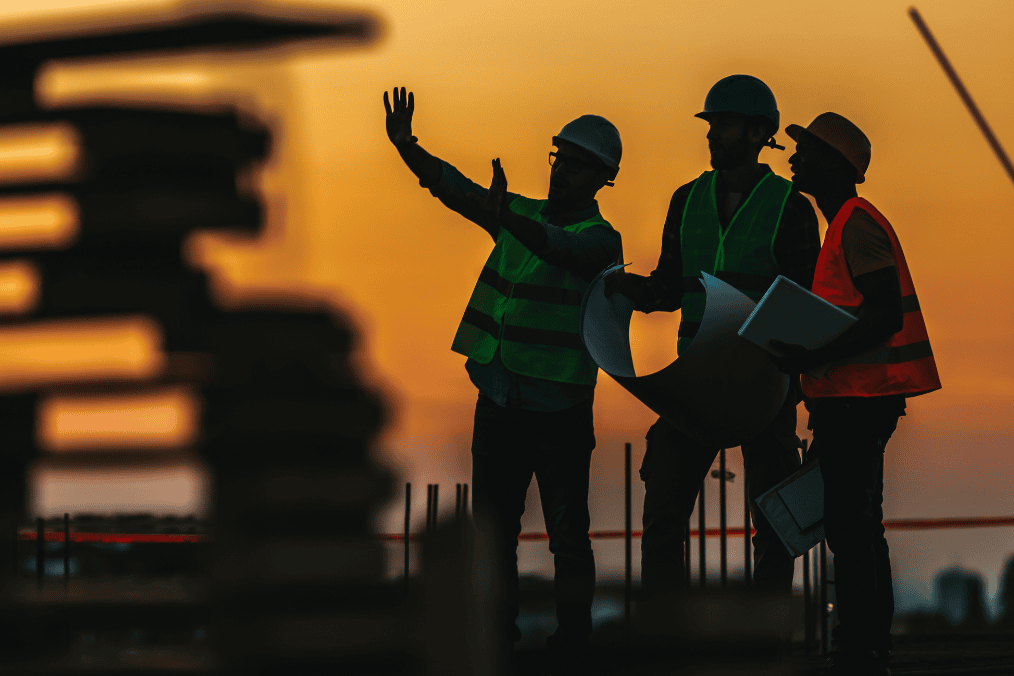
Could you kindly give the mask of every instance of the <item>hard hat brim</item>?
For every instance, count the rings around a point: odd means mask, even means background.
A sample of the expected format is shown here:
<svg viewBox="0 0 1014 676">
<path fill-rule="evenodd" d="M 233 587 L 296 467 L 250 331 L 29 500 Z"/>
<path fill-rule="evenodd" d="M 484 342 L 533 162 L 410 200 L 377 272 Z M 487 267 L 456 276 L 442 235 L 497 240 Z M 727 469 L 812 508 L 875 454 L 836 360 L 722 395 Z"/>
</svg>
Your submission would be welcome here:
<svg viewBox="0 0 1014 676">
<path fill-rule="evenodd" d="M 785 129 L 786 134 L 794 141 L 798 142 L 804 134 L 820 140 L 826 144 L 831 145 L 828 141 L 815 134 L 802 126 L 795 124 L 790 124 Z M 865 175 L 849 160 L 849 164 L 855 168 L 856 172 L 855 184 L 861 184 L 865 182 Z M 846 156 L 836 149 L 835 150 L 844 157 Z"/>
<path fill-rule="evenodd" d="M 568 143 L 574 146 L 581 148 L 590 153 L 598 159 L 604 164 L 606 169 L 618 169 L 618 163 L 606 156 L 590 148 L 588 148 L 581 144 L 558 136 L 552 136 L 552 144 L 560 148 L 560 142 Z"/>
</svg>

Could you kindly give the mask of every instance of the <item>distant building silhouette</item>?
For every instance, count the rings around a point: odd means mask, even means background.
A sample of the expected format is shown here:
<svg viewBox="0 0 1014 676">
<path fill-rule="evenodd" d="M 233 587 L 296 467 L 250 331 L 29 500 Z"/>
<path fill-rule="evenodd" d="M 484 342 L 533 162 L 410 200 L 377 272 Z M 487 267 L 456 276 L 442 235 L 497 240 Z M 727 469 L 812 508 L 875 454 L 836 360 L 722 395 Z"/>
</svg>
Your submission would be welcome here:
<svg viewBox="0 0 1014 676">
<path fill-rule="evenodd" d="M 949 626 L 965 629 L 979 629 L 985 627 L 987 623 L 984 600 L 984 580 L 980 574 L 954 567 L 939 572 L 935 580 L 935 594 L 937 609 Z"/>
<path fill-rule="evenodd" d="M 1000 610 L 1000 614 L 995 624 L 996 628 L 1014 629 L 1014 555 L 1010 555 L 1005 565 L 999 581 L 999 591 L 998 591 Z"/>
</svg>

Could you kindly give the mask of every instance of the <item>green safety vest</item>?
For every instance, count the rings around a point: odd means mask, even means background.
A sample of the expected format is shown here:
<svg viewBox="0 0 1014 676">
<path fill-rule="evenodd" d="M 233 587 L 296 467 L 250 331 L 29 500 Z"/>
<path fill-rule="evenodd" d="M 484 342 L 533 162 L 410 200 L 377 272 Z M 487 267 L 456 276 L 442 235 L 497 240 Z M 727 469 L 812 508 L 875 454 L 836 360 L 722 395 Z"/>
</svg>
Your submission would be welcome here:
<svg viewBox="0 0 1014 676">
<path fill-rule="evenodd" d="M 684 209 L 680 233 L 683 265 L 683 292 L 677 354 L 690 347 L 702 321 L 705 307 L 705 294 L 700 273 L 706 272 L 730 284 L 754 300 L 758 302 L 779 273 L 773 247 L 784 207 L 792 188 L 792 183 L 770 172 L 761 178 L 737 210 L 724 233 L 719 220 L 716 199 L 717 171 L 705 171 L 694 183 Z"/>
<path fill-rule="evenodd" d="M 507 369 L 517 374 L 565 383 L 595 385 L 598 369 L 581 340 L 579 332 L 579 317 L 581 302 L 589 282 L 570 270 L 547 263 L 525 246 L 504 228 L 500 228 L 495 246 L 488 258 L 476 284 L 450 349 L 484 364 L 490 363 L 499 345 L 503 363 Z M 513 213 L 543 223 L 547 222 L 541 211 L 546 202 L 518 196 L 509 204 Z M 562 228 L 576 234 L 593 226 L 612 226 L 597 214 L 591 218 Z"/>
</svg>

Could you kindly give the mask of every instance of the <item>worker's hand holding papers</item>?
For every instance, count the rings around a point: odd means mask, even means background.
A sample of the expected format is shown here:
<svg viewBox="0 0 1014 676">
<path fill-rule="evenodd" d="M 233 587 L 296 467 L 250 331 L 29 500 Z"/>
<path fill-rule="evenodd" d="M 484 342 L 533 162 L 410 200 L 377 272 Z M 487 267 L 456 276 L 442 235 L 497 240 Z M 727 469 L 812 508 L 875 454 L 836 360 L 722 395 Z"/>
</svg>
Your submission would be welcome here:
<svg viewBox="0 0 1014 676">
<path fill-rule="evenodd" d="M 855 317 L 833 305 L 783 276 L 779 275 L 737 333 L 745 339 L 779 357 L 778 346 L 768 343 L 773 340 L 786 344 L 790 350 L 794 345 L 812 350 L 827 344 L 842 334 L 857 321 Z M 815 378 L 821 378 L 830 364 L 824 364 L 809 370 L 807 374 Z"/>
<path fill-rule="evenodd" d="M 669 366 L 651 375 L 636 375 L 630 347 L 629 330 L 634 302 L 621 293 L 604 296 L 605 278 L 624 266 L 616 265 L 605 269 L 593 280 L 582 302 L 581 336 L 595 363 L 638 399 L 671 424 L 703 444 L 714 447 L 734 447 L 760 433 L 774 419 L 787 394 L 789 378 L 778 370 L 765 348 L 770 338 L 811 348 L 827 344 L 855 322 L 855 318 L 785 278 L 779 276 L 758 305 L 735 288 L 710 275 L 702 273 L 707 298 L 703 321 L 691 347 Z"/>
<path fill-rule="evenodd" d="M 581 315 L 581 336 L 593 359 L 599 366 L 643 403 L 673 425 L 701 443 L 713 447 L 734 447 L 760 433 L 776 415 L 787 394 L 789 379 L 776 368 L 766 352 L 735 334 L 754 309 L 755 303 L 736 289 L 706 273 L 703 280 L 707 295 L 706 307 L 701 327 L 692 346 L 670 365 L 654 374 L 636 375 L 630 348 L 629 329 L 634 302 L 619 292 L 606 299 L 604 292 L 604 278 L 622 267 L 617 265 L 603 270 L 592 282 L 584 297 Z"/>
</svg>

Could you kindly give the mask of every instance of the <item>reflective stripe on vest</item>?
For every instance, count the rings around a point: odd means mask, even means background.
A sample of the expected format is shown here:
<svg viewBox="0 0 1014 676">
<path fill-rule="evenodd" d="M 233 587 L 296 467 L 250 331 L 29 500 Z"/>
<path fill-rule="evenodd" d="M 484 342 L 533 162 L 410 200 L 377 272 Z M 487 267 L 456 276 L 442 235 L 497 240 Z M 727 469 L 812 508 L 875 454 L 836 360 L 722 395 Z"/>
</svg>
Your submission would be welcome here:
<svg viewBox="0 0 1014 676">
<path fill-rule="evenodd" d="M 681 353 L 689 347 L 700 326 L 705 306 L 705 295 L 701 280 L 701 271 L 707 272 L 730 284 L 757 302 L 780 272 L 772 252 L 782 213 L 792 187 L 792 183 L 769 172 L 759 180 L 745 200 L 741 203 L 726 229 L 722 229 L 718 215 L 716 196 L 717 170 L 703 173 L 694 183 L 684 209 L 680 233 L 683 264 L 683 294 L 677 353 Z"/>
<path fill-rule="evenodd" d="M 858 315 L 863 299 L 862 295 L 855 287 L 848 269 L 841 241 L 842 229 L 855 208 L 860 208 L 882 227 L 889 237 L 901 288 L 904 317 L 903 328 L 882 345 L 833 363 L 823 378 L 815 379 L 804 374 L 801 379 L 806 397 L 880 396 L 901 393 L 909 397 L 933 391 L 941 387 L 926 328 L 909 269 L 900 244 L 890 223 L 867 200 L 857 197 L 846 202 L 829 226 L 818 259 L 813 286 L 813 292 L 851 314 Z"/>
<path fill-rule="evenodd" d="M 534 254 L 505 229 L 500 228 L 495 246 L 482 270 L 452 344 L 452 350 L 482 363 L 490 363 L 499 345 L 502 362 L 510 371 L 523 375 L 561 382 L 595 385 L 598 369 L 582 343 L 579 333 L 580 304 L 589 282 L 567 269 L 547 263 Z M 546 202 L 517 196 L 509 206 L 512 212 L 542 223 L 546 222 L 541 210 Z M 599 214 L 589 219 L 562 228 L 568 232 L 577 233 L 594 226 L 611 227 Z"/>
</svg>

